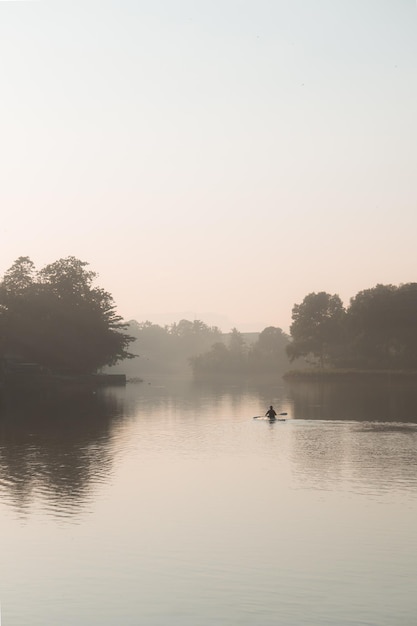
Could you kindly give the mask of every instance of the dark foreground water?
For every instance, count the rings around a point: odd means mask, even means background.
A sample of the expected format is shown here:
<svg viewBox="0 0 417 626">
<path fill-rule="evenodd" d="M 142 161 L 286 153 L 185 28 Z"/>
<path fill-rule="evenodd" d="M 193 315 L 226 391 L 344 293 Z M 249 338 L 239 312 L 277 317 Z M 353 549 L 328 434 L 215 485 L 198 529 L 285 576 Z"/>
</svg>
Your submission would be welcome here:
<svg viewBox="0 0 417 626">
<path fill-rule="evenodd" d="M 204 626 L 208 625 L 293 626 L 413 626 L 417 619 L 417 393 L 411 385 L 378 386 L 261 385 L 243 388 L 238 385 L 196 385 L 182 381 L 155 381 L 86 395 L 51 398 L 2 398 L 0 413 L 0 596 L 3 626 Z M 272 404 L 289 415 L 285 423 L 251 419 Z"/>
</svg>

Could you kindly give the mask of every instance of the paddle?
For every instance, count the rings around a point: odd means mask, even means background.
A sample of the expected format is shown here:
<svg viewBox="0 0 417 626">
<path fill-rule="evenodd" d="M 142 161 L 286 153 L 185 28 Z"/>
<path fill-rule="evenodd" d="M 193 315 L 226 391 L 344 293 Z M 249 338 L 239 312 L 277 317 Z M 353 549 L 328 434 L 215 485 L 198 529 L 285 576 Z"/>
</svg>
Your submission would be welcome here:
<svg viewBox="0 0 417 626">
<path fill-rule="evenodd" d="M 259 416 L 254 416 L 253 419 L 263 418 L 264 417 L 268 417 L 265 415 L 261 415 Z M 286 412 L 282 412 L 276 415 L 280 416 L 283 416 L 289 414 Z"/>
</svg>

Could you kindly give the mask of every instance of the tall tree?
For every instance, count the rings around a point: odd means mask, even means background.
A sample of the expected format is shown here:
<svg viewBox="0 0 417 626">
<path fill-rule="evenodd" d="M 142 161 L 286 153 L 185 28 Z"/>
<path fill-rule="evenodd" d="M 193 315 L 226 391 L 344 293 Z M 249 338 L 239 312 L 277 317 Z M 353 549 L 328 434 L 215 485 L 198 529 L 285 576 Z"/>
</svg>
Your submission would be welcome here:
<svg viewBox="0 0 417 626">
<path fill-rule="evenodd" d="M 233 374 L 245 373 L 247 369 L 248 359 L 248 349 L 243 334 L 235 328 L 232 328 L 229 339 L 228 351 L 230 372 L 235 373 Z"/>
<path fill-rule="evenodd" d="M 24 294 L 34 283 L 36 279 L 36 271 L 35 266 L 29 257 L 20 256 L 5 273 L 1 285 L 1 289 L 3 300 L 8 295 L 11 297 Z"/>
<path fill-rule="evenodd" d="M 318 359 L 322 368 L 326 362 L 331 362 L 333 356 L 344 340 L 344 320 L 346 313 L 341 300 L 337 294 L 331 295 L 325 292 L 311 293 L 305 297 L 302 303 L 294 306 L 292 312 L 292 323 L 290 329 L 292 341 L 286 349 L 290 360 L 301 357 L 312 355 Z"/>
</svg>

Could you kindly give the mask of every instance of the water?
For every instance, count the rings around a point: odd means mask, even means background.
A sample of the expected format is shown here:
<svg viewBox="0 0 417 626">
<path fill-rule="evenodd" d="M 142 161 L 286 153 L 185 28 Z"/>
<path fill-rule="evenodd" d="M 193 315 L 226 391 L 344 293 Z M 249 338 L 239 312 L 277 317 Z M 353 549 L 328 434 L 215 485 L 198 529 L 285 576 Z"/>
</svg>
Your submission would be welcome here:
<svg viewBox="0 0 417 626">
<path fill-rule="evenodd" d="M 207 626 L 211 624 L 269 626 L 410 626 L 416 623 L 417 607 L 417 400 L 413 386 L 284 386 L 195 385 L 186 381 L 156 381 L 74 397 L 3 399 L 0 418 L 0 596 L 3 626 L 116 626 Z M 285 423 L 251 419 L 271 405 L 289 414 Z"/>
</svg>

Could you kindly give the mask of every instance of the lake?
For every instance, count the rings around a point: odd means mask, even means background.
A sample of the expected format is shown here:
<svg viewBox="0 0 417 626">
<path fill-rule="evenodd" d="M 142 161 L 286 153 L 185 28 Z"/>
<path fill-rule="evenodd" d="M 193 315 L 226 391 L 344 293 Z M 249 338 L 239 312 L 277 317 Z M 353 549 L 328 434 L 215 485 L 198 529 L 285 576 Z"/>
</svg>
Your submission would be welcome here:
<svg viewBox="0 0 417 626">
<path fill-rule="evenodd" d="M 417 391 L 412 384 L 285 384 L 281 381 L 250 385 L 197 383 L 169 379 L 98 390 L 94 393 L 38 398 L 2 397 L 0 412 L 0 595 L 3 626 L 206 626 L 210 625 L 291 626 L 413 626 L 417 617 Z M 253 420 L 272 404 L 278 412 L 287 412 L 286 421 Z"/>
</svg>

